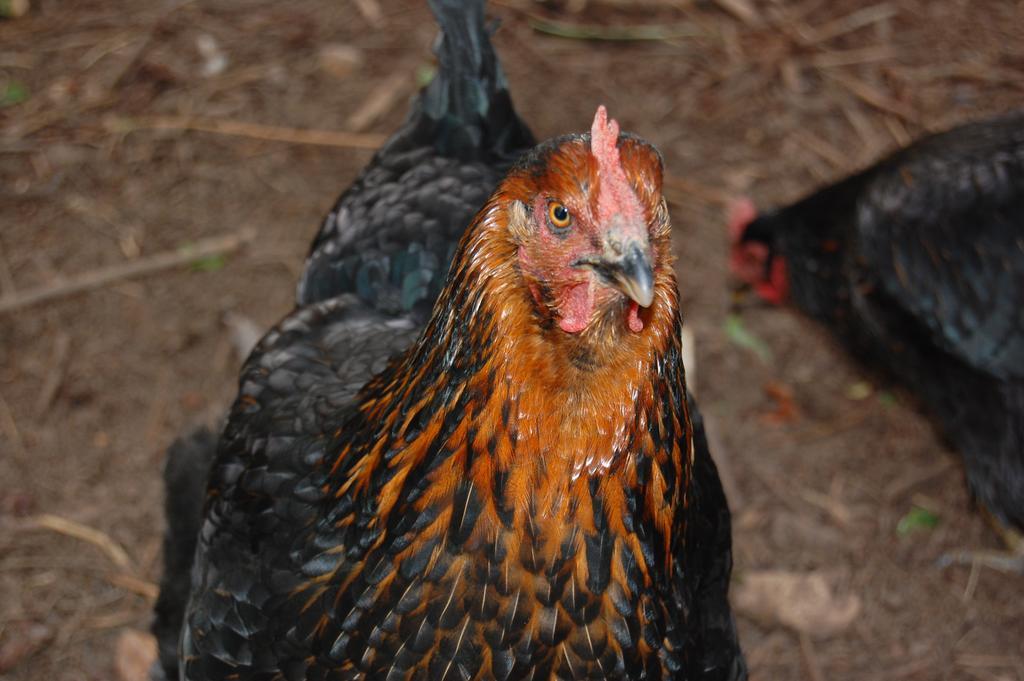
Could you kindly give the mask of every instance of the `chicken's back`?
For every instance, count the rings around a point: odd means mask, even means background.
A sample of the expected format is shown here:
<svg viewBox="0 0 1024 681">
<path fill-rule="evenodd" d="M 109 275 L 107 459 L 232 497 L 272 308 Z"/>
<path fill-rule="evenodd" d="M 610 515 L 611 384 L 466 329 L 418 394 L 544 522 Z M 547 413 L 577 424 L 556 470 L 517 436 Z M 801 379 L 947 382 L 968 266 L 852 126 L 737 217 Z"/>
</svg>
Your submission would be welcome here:
<svg viewBox="0 0 1024 681">
<path fill-rule="evenodd" d="M 422 91 L 407 119 L 330 211 L 313 243 L 296 296 L 301 306 L 342 293 L 355 293 L 375 308 L 387 312 L 419 312 L 424 317 L 438 294 L 460 234 L 517 156 L 534 144 L 533 136 L 514 110 L 505 78 L 484 22 L 484 1 L 430 0 L 441 31 L 437 53 L 440 65 L 434 80 Z"/>
</svg>

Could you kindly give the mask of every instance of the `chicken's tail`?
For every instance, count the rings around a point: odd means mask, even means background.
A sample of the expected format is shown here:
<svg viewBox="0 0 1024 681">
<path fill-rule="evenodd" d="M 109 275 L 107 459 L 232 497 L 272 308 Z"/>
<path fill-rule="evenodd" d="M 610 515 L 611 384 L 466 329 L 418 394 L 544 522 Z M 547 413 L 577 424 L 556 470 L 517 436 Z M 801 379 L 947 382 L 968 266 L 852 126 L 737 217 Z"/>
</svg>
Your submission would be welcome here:
<svg viewBox="0 0 1024 681">
<path fill-rule="evenodd" d="M 159 658 L 152 671 L 152 680 L 178 680 L 178 642 L 190 588 L 191 570 L 206 492 L 206 484 L 210 468 L 216 451 L 217 435 L 206 428 L 199 428 L 190 434 L 176 440 L 168 449 L 164 471 L 165 491 L 165 509 L 167 528 L 164 540 L 164 567 L 159 596 L 154 608 L 155 616 L 151 629 L 158 642 Z"/>
<path fill-rule="evenodd" d="M 485 24 L 485 0 L 428 0 L 441 31 L 435 49 L 439 64 L 438 73 L 422 93 L 412 115 L 415 122 L 409 131 L 419 139 L 426 135 L 441 154 L 462 159 L 487 161 L 509 157 L 535 144 L 532 134 L 515 112 L 505 76 L 490 38 L 491 32 Z"/>
</svg>

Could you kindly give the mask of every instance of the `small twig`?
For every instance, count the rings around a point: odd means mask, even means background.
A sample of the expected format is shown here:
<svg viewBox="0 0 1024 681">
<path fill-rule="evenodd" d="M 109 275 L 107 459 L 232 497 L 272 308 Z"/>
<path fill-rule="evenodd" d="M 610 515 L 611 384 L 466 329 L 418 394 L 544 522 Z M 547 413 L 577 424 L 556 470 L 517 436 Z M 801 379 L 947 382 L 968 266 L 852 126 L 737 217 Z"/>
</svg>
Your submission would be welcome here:
<svg viewBox="0 0 1024 681">
<path fill-rule="evenodd" d="M 903 147 L 909 145 L 913 139 L 899 118 L 892 116 L 885 116 L 884 119 L 886 126 L 899 146 Z"/>
<path fill-rule="evenodd" d="M 19 123 L 9 126 L 5 134 L 5 141 L 15 141 L 29 136 L 38 131 L 75 116 L 79 116 L 94 109 L 101 108 L 114 104 L 117 100 L 116 95 L 108 94 L 91 101 L 81 103 L 75 102 L 62 108 L 45 108 L 38 114 Z"/>
<path fill-rule="evenodd" d="M 747 0 L 716 0 L 716 2 L 722 9 L 748 26 L 757 26 L 760 22 L 760 16 L 755 7 Z"/>
<path fill-rule="evenodd" d="M 20 467 L 27 457 L 27 452 L 19 429 L 8 404 L 1 393 L 0 395 L 0 424 L 5 432 L 6 436 L 12 443 L 18 455 L 15 459 Z"/>
<path fill-rule="evenodd" d="M 195 1 L 196 0 L 179 0 L 165 9 L 161 10 L 156 17 L 152 19 L 144 29 L 135 31 L 135 37 L 141 37 L 141 41 L 123 65 L 110 80 L 109 89 L 114 90 L 120 87 L 126 80 L 129 75 L 143 60 L 157 33 L 157 29 L 177 10 Z"/>
<path fill-rule="evenodd" d="M 153 116 L 137 118 L 116 118 L 105 121 L 108 131 L 121 134 L 141 130 L 187 130 L 289 143 L 351 148 L 378 149 L 387 139 L 384 135 L 372 133 L 355 133 L 340 131 L 290 128 L 231 120 L 184 116 Z"/>
<path fill-rule="evenodd" d="M 0 298 L 11 295 L 15 292 L 15 285 L 11 271 L 3 250 L 2 242 L 0 242 Z"/>
<path fill-rule="evenodd" d="M 899 9 L 887 1 L 877 5 L 860 9 L 816 28 L 811 28 L 805 32 L 805 38 L 811 43 L 820 43 L 843 35 L 878 22 L 891 18 L 899 13 Z"/>
<path fill-rule="evenodd" d="M 139 612 L 136 610 L 123 610 L 107 614 L 92 616 L 84 621 L 83 627 L 93 630 L 100 630 L 118 628 L 134 623 L 139 619 Z"/>
<path fill-rule="evenodd" d="M 946 456 L 942 461 L 921 471 L 915 471 L 910 474 L 897 479 L 892 482 L 884 489 L 884 497 L 891 502 L 902 497 L 913 490 L 945 475 L 956 463 L 952 457 Z"/>
<path fill-rule="evenodd" d="M 804 146 L 810 150 L 834 168 L 838 170 L 845 170 L 849 168 L 849 158 L 829 143 L 817 136 L 807 128 L 795 130 L 795 136 L 804 143 Z"/>
<path fill-rule="evenodd" d="M 383 14 L 380 6 L 377 0 L 355 0 L 356 7 L 359 12 L 372 28 L 380 28 L 383 24 Z"/>
<path fill-rule="evenodd" d="M 823 673 L 815 651 L 813 642 L 808 634 L 801 631 L 798 635 L 800 647 L 801 658 L 807 671 L 807 675 L 810 681 L 824 681 L 825 677 Z"/>
<path fill-rule="evenodd" d="M 131 569 L 131 561 L 126 551 L 108 535 L 91 527 L 51 514 L 42 514 L 34 518 L 35 524 L 40 527 L 93 544 L 102 551 L 121 569 Z"/>
<path fill-rule="evenodd" d="M 853 518 L 853 515 L 848 508 L 837 499 L 808 488 L 800 488 L 799 493 L 800 497 L 809 504 L 814 507 L 824 511 L 835 520 L 837 524 L 843 529 L 848 529 Z"/>
<path fill-rule="evenodd" d="M 354 132 L 359 133 L 366 129 L 382 116 L 392 109 L 407 91 L 411 80 L 406 72 L 398 72 L 381 82 L 366 99 L 363 103 L 347 120 L 347 127 Z"/>
<path fill-rule="evenodd" d="M 141 276 L 204 259 L 210 256 L 236 251 L 256 235 L 252 230 L 247 229 L 236 233 L 200 240 L 190 247 L 142 258 L 126 263 L 91 271 L 72 279 L 28 290 L 0 298 L 0 314 L 28 306 L 98 288 L 113 282 Z"/>
<path fill-rule="evenodd" d="M 690 24 L 628 26 L 611 26 L 591 24 L 576 24 L 549 19 L 528 13 L 530 26 L 538 32 L 569 39 L 600 41 L 659 41 L 698 36 L 702 34 Z"/>
<path fill-rule="evenodd" d="M 37 418 L 41 418 L 52 404 L 63 382 L 68 365 L 70 345 L 70 337 L 62 331 L 58 330 L 55 340 L 53 354 L 49 364 L 49 370 L 36 402 L 35 411 Z"/>
<path fill-rule="evenodd" d="M 971 567 L 967 582 L 962 597 L 962 602 L 966 604 L 972 600 L 976 590 L 979 579 L 979 575 L 981 566 L 979 560 L 973 560 L 971 563 Z"/>
<path fill-rule="evenodd" d="M 166 412 L 168 391 L 173 374 L 169 366 L 164 366 L 161 370 L 156 382 L 155 390 L 153 390 L 154 398 L 147 413 L 145 421 L 144 436 L 146 443 L 151 445 L 161 440 L 162 436 L 163 419 Z"/>
<path fill-rule="evenodd" d="M 1008 68 L 1001 68 L 995 64 L 976 62 L 963 62 L 950 64 L 940 64 L 914 68 L 910 67 L 899 68 L 898 72 L 904 79 L 919 82 L 931 82 L 937 80 L 970 80 L 990 84 L 1006 85 L 1018 90 L 1024 89 L 1024 83 L 1021 83 L 1019 72 Z"/>
<path fill-rule="evenodd" d="M 105 577 L 108 582 L 114 586 L 118 587 L 152 601 L 156 600 L 159 594 L 159 587 L 153 583 L 125 573 L 110 574 Z"/>
<path fill-rule="evenodd" d="M 824 52 L 811 58 L 810 63 L 817 68 L 825 68 L 847 66 L 865 63 L 898 59 L 900 53 L 891 45 L 878 45 L 863 48 Z"/>
<path fill-rule="evenodd" d="M 884 112 L 893 114 L 908 122 L 917 123 L 918 119 L 914 112 L 895 99 L 866 83 L 846 74 L 830 70 L 821 70 L 820 72 L 836 82 L 860 99 L 871 106 Z"/>
<path fill-rule="evenodd" d="M 881 140 L 882 138 L 859 107 L 845 106 L 843 109 L 843 113 L 864 144 L 864 148 L 871 155 L 878 154 L 880 150 L 886 147 L 889 142 Z"/>
</svg>

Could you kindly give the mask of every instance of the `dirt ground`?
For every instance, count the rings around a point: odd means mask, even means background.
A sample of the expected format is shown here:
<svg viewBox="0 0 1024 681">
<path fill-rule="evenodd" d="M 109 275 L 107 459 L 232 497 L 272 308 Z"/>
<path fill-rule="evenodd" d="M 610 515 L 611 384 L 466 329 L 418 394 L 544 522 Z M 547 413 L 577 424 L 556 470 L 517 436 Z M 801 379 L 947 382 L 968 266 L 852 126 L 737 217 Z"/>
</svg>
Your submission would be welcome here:
<svg viewBox="0 0 1024 681">
<path fill-rule="evenodd" d="M 431 57 L 434 28 L 423 3 L 394 0 L 259 2 L 252 0 L 155 1 L 33 0 L 30 15 L 0 25 L 0 296 L 22 295 L 36 287 L 58 287 L 100 268 L 142 262 L 210 238 L 253 230 L 255 239 L 243 249 L 0 314 L 0 679 L 115 679 L 116 641 L 148 624 L 162 528 L 160 468 L 166 444 L 190 425 L 213 422 L 234 394 L 237 366 L 226 314 L 244 315 L 265 329 L 289 310 L 305 250 L 325 211 L 371 155 L 369 150 L 272 140 L 268 127 L 388 133 L 397 127 Z M 1024 681 L 1024 579 L 977 566 L 937 568 L 941 554 L 961 548 L 997 548 L 999 540 L 966 498 L 961 466 L 902 394 L 859 369 L 816 327 L 795 314 L 746 304 L 732 321 L 722 202 L 743 192 L 765 205 L 782 202 L 863 165 L 921 133 L 1019 105 L 1024 95 L 1024 3 L 999 0 L 800 1 L 592 0 L 547 5 L 509 0 L 491 6 L 502 25 L 495 39 L 519 110 L 540 137 L 587 128 L 597 104 L 660 147 L 667 162 L 682 294 L 696 349 L 696 389 L 732 483 L 737 593 L 764 584 L 764 571 L 823 576 L 828 594 L 799 588 L 790 602 L 810 604 L 781 623 L 779 609 L 740 608 L 741 634 L 754 679 L 976 679 Z M 238 135 L 180 129 L 198 117 L 234 122 Z M 601 29 L 648 40 L 595 40 Z"/>
</svg>

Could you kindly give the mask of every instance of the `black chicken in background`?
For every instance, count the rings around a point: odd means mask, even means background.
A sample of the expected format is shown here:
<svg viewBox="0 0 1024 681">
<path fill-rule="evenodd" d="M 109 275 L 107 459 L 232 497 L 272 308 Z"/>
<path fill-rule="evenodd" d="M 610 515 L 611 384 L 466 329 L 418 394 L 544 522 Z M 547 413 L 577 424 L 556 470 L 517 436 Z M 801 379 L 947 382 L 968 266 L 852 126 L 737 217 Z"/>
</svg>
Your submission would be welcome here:
<svg viewBox="0 0 1024 681">
<path fill-rule="evenodd" d="M 1016 112 L 928 136 L 865 170 L 818 191 L 797 202 L 759 216 L 749 200 L 735 204 L 730 222 L 733 272 L 767 301 L 778 304 L 788 299 L 807 314 L 828 326 L 848 348 L 901 381 L 918 399 L 963 458 L 970 492 L 999 524 L 1013 554 L 964 554 L 1005 570 L 1024 570 L 1024 412 L 1024 112 Z"/>
</svg>

